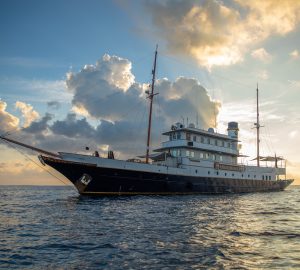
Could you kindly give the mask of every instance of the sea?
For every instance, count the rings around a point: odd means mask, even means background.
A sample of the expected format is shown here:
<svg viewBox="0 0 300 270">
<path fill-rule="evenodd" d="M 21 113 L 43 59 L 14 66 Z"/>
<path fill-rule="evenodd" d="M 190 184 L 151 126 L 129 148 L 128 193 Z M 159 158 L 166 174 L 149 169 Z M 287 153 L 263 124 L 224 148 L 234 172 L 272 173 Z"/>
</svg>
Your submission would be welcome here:
<svg viewBox="0 0 300 270">
<path fill-rule="evenodd" d="M 0 186 L 0 269 L 300 269 L 300 186 L 292 186 L 282 192 L 246 194 L 214 195 L 154 196 L 107 197 L 97 198 L 80 196 L 72 186 Z"/>
</svg>

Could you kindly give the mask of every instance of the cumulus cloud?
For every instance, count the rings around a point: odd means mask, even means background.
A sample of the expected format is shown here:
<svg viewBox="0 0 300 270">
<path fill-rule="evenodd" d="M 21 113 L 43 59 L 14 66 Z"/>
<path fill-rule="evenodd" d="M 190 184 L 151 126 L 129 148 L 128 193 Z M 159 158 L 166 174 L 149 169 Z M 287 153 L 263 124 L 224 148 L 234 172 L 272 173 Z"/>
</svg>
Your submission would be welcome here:
<svg viewBox="0 0 300 270">
<path fill-rule="evenodd" d="M 33 109 L 33 107 L 29 104 L 23 103 L 25 102 L 17 101 L 14 106 L 22 112 L 22 117 L 24 117 L 24 127 L 28 127 L 32 122 L 39 118 L 39 113 Z"/>
<path fill-rule="evenodd" d="M 95 65 L 87 65 L 78 72 L 68 73 L 66 81 L 67 89 L 72 95 L 73 112 L 69 112 L 64 119 L 56 120 L 52 114 L 47 113 L 42 117 L 33 121 L 24 129 L 18 135 L 24 142 L 46 150 L 55 151 L 83 151 L 86 145 L 93 149 L 97 149 L 103 152 L 109 148 L 119 151 L 121 157 L 128 157 L 144 153 L 145 149 L 147 130 L 147 120 L 149 105 L 149 101 L 146 97 L 145 91 L 150 85 L 146 82 L 140 83 L 135 81 L 135 78 L 131 71 L 132 64 L 129 60 L 115 56 L 104 55 Z M 180 77 L 173 81 L 166 79 L 157 79 L 155 91 L 160 93 L 154 97 L 152 135 L 151 139 L 153 148 L 158 147 L 162 138 L 161 133 L 169 129 L 172 124 L 181 120 L 181 117 L 188 118 L 190 123 L 198 118 L 199 126 L 206 128 L 213 126 L 221 104 L 212 100 L 207 91 L 196 79 Z M 56 106 L 56 102 L 48 103 L 48 106 Z M 23 107 L 29 109 L 28 113 L 33 111 L 27 105 Z M 81 115 L 85 114 L 88 118 Z"/>
<path fill-rule="evenodd" d="M 147 2 L 147 7 L 152 17 L 152 20 L 157 29 L 156 33 L 166 41 L 167 47 L 170 53 L 188 56 L 196 59 L 200 65 L 210 68 L 214 66 L 222 66 L 234 64 L 243 60 L 243 56 L 247 52 L 256 44 L 265 40 L 273 34 L 284 35 L 294 30 L 300 19 L 300 2 L 292 0 L 275 1 L 271 0 L 261 1 L 256 0 L 248 1 L 236 0 L 234 4 L 230 5 L 231 2 L 224 3 L 220 1 L 209 0 L 196 2 L 191 0 L 174 1 L 169 0 L 165 1 L 155 1 Z"/>
<path fill-rule="evenodd" d="M 18 129 L 19 123 L 20 122 L 18 118 L 11 114 L 6 111 L 7 105 L 7 103 L 1 100 L 0 101 L 0 132 L 1 134 L 7 132 Z"/>
<path fill-rule="evenodd" d="M 269 62 L 272 58 L 272 57 L 264 48 L 261 48 L 254 50 L 251 54 L 252 57 L 261 61 L 265 62 Z"/>
<path fill-rule="evenodd" d="M 128 109 L 128 104 L 137 105 L 142 89 L 136 84 L 134 84 L 134 76 L 131 72 L 131 62 L 125 59 L 115 56 L 110 56 L 106 54 L 103 58 L 97 61 L 95 65 L 86 65 L 80 72 L 76 73 L 71 72 L 67 74 L 67 79 L 66 84 L 69 91 L 74 93 L 72 102 L 74 111 L 86 115 L 90 115 L 96 118 L 100 117 L 111 120 L 118 120 L 120 114 L 124 114 Z"/>
</svg>

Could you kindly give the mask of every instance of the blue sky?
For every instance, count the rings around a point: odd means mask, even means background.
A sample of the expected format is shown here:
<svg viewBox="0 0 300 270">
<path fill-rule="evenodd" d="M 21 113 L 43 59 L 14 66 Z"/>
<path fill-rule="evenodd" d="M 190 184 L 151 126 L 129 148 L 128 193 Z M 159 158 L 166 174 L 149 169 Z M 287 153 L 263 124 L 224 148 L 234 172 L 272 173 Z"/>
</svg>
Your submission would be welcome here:
<svg viewBox="0 0 300 270">
<path fill-rule="evenodd" d="M 78 133 L 82 124 L 96 136 L 93 142 L 96 147 L 121 149 L 120 156 L 124 156 L 126 150 L 122 143 L 111 141 L 101 133 L 95 135 L 94 131 L 101 121 L 110 133 L 118 129 L 131 136 L 123 127 L 126 121 L 133 125 L 134 121 L 142 121 L 143 117 L 138 120 L 135 114 L 126 115 L 131 103 L 142 107 L 138 115 L 143 115 L 145 103 L 138 99 L 150 79 L 155 45 L 159 43 L 158 74 L 158 89 L 162 92 L 160 104 L 166 108 L 163 114 L 157 114 L 158 130 L 165 129 L 182 115 L 192 118 L 197 114 L 201 114 L 204 127 L 214 121 L 201 108 L 210 109 L 218 105 L 219 132 L 226 132 L 226 122 L 236 120 L 240 122 L 244 152 L 255 155 L 252 126 L 255 120 L 255 90 L 257 81 L 260 87 L 262 119 L 266 127 L 262 132 L 267 142 L 262 145 L 266 155 L 276 152 L 289 158 L 291 177 L 300 177 L 300 160 L 295 145 L 299 145 L 300 120 L 299 116 L 300 80 L 299 75 L 300 55 L 300 5 L 298 1 L 286 0 L 278 2 L 269 0 L 244 2 L 239 0 L 221 1 L 90 1 L 25 1 L 3 0 L 0 4 L 0 96 L 1 100 L 0 123 L 16 129 L 14 136 L 23 138 L 29 142 L 34 139 L 39 146 L 56 148 L 52 145 L 66 145 L 67 133 L 75 131 L 72 143 L 82 144 L 91 134 Z M 40 171 L 35 181 L 32 176 L 37 170 L 25 163 L 23 157 L 5 146 L 1 145 L 4 154 L 0 159 L 0 182 L 7 183 L 8 176 L 16 183 L 38 183 L 42 177 L 42 183 L 56 183 Z M 39 133 L 17 133 L 23 125 L 35 123 L 45 123 L 45 129 Z M 93 105 L 90 99 L 95 99 L 105 108 L 107 99 L 116 109 L 105 113 Z M 14 173 L 12 167 L 24 163 L 29 169 L 19 166 L 20 170 Z M 142 137 L 135 147 L 143 153 Z M 42 121 L 48 113 L 54 115 L 47 123 Z M 206 89 L 207 98 L 203 96 L 199 85 Z M 118 98 L 110 98 L 117 92 Z M 117 124 L 111 128 L 110 121 Z M 85 69 L 84 65 L 93 65 Z M 156 140 L 161 139 L 157 133 Z"/>
</svg>

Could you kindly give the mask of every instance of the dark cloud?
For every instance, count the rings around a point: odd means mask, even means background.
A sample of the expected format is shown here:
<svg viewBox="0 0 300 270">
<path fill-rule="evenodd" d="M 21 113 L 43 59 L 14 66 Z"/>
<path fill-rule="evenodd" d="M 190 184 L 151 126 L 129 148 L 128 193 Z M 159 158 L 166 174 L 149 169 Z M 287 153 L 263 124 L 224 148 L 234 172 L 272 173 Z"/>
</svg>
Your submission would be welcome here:
<svg viewBox="0 0 300 270">
<path fill-rule="evenodd" d="M 52 109 L 55 109 L 56 110 L 60 108 L 61 106 L 60 102 L 56 101 L 51 101 L 47 102 L 48 107 Z"/>
<path fill-rule="evenodd" d="M 52 114 L 46 113 L 39 121 L 35 121 L 30 124 L 30 126 L 24 129 L 23 130 L 28 133 L 36 134 L 40 134 L 47 130 L 49 127 L 49 126 L 48 122 L 52 120 L 54 116 Z"/>
<path fill-rule="evenodd" d="M 94 137 L 95 129 L 87 122 L 86 118 L 80 119 L 76 119 L 76 114 L 72 113 L 69 113 L 64 121 L 55 121 L 51 127 L 50 128 L 53 133 L 60 135 L 62 135 L 73 138 L 80 137 L 87 137 L 85 138 Z"/>
</svg>

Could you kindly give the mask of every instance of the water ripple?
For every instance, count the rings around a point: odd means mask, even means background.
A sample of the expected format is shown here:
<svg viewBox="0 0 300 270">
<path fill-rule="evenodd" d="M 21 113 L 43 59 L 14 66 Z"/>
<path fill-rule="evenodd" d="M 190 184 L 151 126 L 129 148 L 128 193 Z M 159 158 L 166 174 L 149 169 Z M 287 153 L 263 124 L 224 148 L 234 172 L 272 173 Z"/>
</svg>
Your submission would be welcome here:
<svg viewBox="0 0 300 270">
<path fill-rule="evenodd" d="M 299 201 L 300 187 L 293 186 L 284 192 L 236 195 L 206 196 L 143 196 L 102 198 L 80 197 L 72 187 L 13 187 L 5 186 L 0 188 L 0 269 L 7 269 L 210 269 L 300 269 L 300 206 Z"/>
</svg>

